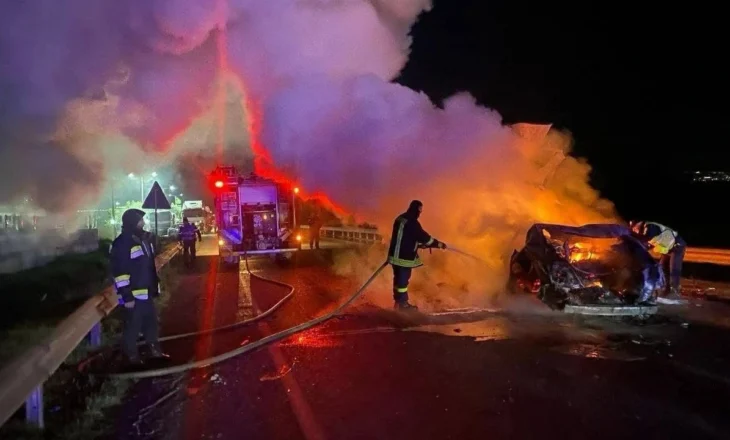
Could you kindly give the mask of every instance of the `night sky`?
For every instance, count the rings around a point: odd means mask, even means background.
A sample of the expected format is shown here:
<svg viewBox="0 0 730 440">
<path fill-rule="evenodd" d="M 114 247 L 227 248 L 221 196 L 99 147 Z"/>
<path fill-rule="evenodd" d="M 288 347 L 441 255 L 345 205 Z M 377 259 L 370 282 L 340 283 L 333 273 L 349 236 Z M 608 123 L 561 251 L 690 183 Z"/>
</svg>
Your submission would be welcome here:
<svg viewBox="0 0 730 440">
<path fill-rule="evenodd" d="M 687 227 L 698 224 L 691 213 L 677 213 L 677 206 L 689 198 L 718 191 L 678 184 L 683 172 L 698 169 L 729 169 L 726 141 L 717 144 L 725 124 L 715 106 L 726 105 L 720 96 L 722 52 L 720 16 L 709 10 L 694 12 L 686 7 L 673 9 L 667 5 L 654 9 L 632 3 L 605 2 L 600 5 L 587 2 L 576 8 L 547 2 L 517 2 L 473 0 L 436 0 L 432 12 L 423 15 L 411 32 L 414 38 L 412 55 L 398 82 L 425 92 L 436 102 L 458 91 L 469 91 L 480 103 L 501 112 L 506 122 L 548 122 L 571 131 L 576 139 L 575 155 L 586 157 L 593 167 L 593 185 L 617 204 L 622 216 L 648 216 Z"/>
</svg>

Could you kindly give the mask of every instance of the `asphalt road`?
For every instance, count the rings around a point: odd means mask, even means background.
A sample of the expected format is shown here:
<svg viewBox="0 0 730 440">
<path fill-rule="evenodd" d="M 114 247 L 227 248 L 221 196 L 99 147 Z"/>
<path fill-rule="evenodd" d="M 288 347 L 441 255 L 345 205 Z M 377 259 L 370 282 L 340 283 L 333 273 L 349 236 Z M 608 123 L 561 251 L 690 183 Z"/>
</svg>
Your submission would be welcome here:
<svg viewBox="0 0 730 440">
<path fill-rule="evenodd" d="M 726 410 L 730 395 L 730 308 L 722 303 L 694 300 L 688 306 L 668 306 L 650 323 L 570 316 L 550 311 L 529 297 L 496 304 L 494 310 L 446 311 L 442 314 L 407 317 L 361 302 L 342 317 L 278 343 L 194 373 L 138 382 L 118 415 L 116 439 L 505 439 L 730 438 L 730 420 Z M 208 357 L 243 345 L 325 313 L 356 290 L 361 281 L 336 276 L 328 265 L 328 252 L 308 252 L 285 268 L 262 259 L 251 262 L 253 272 L 292 284 L 296 289 L 294 297 L 270 318 L 253 325 L 219 335 L 174 342 L 165 346 L 177 363 Z M 249 278 L 244 270 L 224 272 L 214 257 L 202 257 L 193 271 L 184 276 L 163 317 L 163 333 L 171 334 L 219 326 L 253 317 L 287 293 L 287 289 Z M 366 295 L 390 295 L 373 288 Z"/>
</svg>

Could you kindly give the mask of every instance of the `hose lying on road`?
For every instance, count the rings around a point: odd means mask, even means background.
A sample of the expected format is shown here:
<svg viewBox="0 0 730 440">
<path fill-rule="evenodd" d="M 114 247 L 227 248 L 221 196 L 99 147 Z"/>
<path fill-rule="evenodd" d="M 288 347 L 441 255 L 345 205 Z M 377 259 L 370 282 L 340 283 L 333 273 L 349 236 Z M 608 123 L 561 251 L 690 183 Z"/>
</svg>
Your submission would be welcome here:
<svg viewBox="0 0 730 440">
<path fill-rule="evenodd" d="M 141 371 L 111 374 L 108 376 L 123 379 L 135 379 L 156 377 L 179 373 L 210 366 L 254 350 L 268 344 L 288 337 L 292 335 L 310 328 L 334 317 L 358 298 L 388 264 L 384 262 L 350 298 L 330 313 L 324 315 L 280 332 L 273 334 L 234 350 L 209 358 L 173 366 Z M 267 316 L 277 309 L 281 304 L 292 296 L 294 292 L 293 286 L 253 274 L 249 269 L 247 256 L 244 254 L 246 269 L 249 274 L 265 281 L 288 287 L 292 290 L 287 296 L 264 313 L 249 320 L 223 327 L 204 331 L 170 336 L 160 339 L 160 341 L 178 339 L 212 333 L 244 325 Z"/>
</svg>

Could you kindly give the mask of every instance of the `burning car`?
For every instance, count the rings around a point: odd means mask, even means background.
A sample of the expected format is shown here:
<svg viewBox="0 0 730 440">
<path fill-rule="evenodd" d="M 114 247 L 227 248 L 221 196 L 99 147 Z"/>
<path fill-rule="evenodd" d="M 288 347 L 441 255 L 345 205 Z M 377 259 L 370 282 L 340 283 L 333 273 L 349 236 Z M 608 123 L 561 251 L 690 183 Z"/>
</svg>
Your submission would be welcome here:
<svg viewBox="0 0 730 440">
<path fill-rule="evenodd" d="M 524 247 L 519 251 L 515 250 L 511 256 L 508 289 L 513 292 L 525 291 L 536 295 L 551 308 L 562 309 L 567 305 L 647 305 L 654 304 L 658 291 L 665 286 L 664 272 L 642 243 L 632 236 L 628 227 L 615 224 L 591 224 L 578 227 L 547 224 L 535 224 L 528 230 Z"/>
</svg>

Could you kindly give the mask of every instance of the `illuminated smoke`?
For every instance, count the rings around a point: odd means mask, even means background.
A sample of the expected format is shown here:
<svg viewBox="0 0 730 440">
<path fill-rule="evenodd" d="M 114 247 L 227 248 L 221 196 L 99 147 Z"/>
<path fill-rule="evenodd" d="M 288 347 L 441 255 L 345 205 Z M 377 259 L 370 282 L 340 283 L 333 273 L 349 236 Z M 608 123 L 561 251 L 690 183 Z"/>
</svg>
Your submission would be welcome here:
<svg viewBox="0 0 730 440">
<path fill-rule="evenodd" d="M 589 165 L 568 157 L 545 176 L 545 167 L 558 151 L 569 151 L 569 135 L 538 130 L 527 140 L 503 124 L 498 113 L 477 105 L 469 94 L 459 94 L 444 101 L 442 109 L 433 105 L 425 95 L 390 82 L 407 63 L 410 41 L 407 34 L 417 15 L 431 6 L 427 0 L 196 0 L 71 0 L 64 2 L 36 0 L 6 4 L 0 16 L 0 45 L 4 62 L 0 70 L 2 101 L 1 202 L 21 193 L 31 193 L 50 209 L 79 198 L 71 195 L 103 183 L 105 170 L 128 166 L 136 155 L 124 151 L 194 157 L 204 172 L 221 148 L 242 150 L 240 161 L 250 160 L 248 135 L 228 131 L 250 127 L 252 148 L 266 151 L 270 162 L 260 158 L 259 167 L 289 170 L 307 192 L 322 192 L 366 220 L 376 221 L 387 234 L 393 218 L 415 197 L 425 202 L 423 223 L 435 236 L 488 260 L 488 267 L 443 254 L 429 258 L 428 268 L 417 272 L 413 282 L 432 289 L 444 280 L 451 297 L 498 288 L 503 281 L 505 259 L 533 221 L 576 223 L 613 219 L 612 207 L 588 186 Z M 224 115 L 216 113 L 221 71 L 240 80 L 243 103 L 226 105 Z M 212 134 L 224 117 L 224 134 Z M 234 108 L 245 108 L 246 116 L 235 117 Z M 47 188 L 55 188 L 52 194 L 42 198 Z"/>
</svg>

